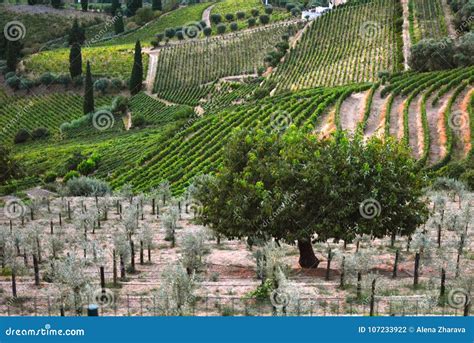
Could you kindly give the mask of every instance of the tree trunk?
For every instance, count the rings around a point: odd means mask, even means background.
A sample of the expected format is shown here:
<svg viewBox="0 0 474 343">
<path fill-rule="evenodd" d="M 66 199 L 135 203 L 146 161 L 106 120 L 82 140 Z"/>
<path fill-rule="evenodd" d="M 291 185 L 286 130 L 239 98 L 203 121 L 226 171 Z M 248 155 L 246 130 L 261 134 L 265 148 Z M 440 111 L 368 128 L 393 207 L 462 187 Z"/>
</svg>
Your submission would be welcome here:
<svg viewBox="0 0 474 343">
<path fill-rule="evenodd" d="M 144 248 L 143 241 L 140 241 L 140 265 L 143 265 L 144 263 Z"/>
<path fill-rule="evenodd" d="M 394 264 L 392 276 L 394 278 L 398 277 L 397 276 L 398 269 L 399 255 L 399 250 L 397 249 L 396 251 Z"/>
<path fill-rule="evenodd" d="M 35 254 L 33 254 L 33 264 L 34 270 L 35 286 L 39 286 L 40 285 L 39 270 L 38 260 Z"/>
<path fill-rule="evenodd" d="M 113 253 L 113 282 L 116 287 L 117 284 L 117 267 L 116 256 L 116 252 L 114 248 Z"/>
<path fill-rule="evenodd" d="M 147 248 L 148 252 L 148 262 L 151 263 L 151 249 L 149 244 L 148 246 L 148 250 Z"/>
<path fill-rule="evenodd" d="M 303 268 L 317 268 L 319 261 L 315 255 L 314 252 L 310 239 L 306 240 L 298 240 L 298 248 L 300 253 L 299 262 L 300 266 Z"/>
<path fill-rule="evenodd" d="M 120 255 L 120 272 L 122 281 L 124 281 L 126 277 L 125 267 L 124 258 L 123 260 L 123 255 Z"/>
<path fill-rule="evenodd" d="M 442 268 L 441 271 L 441 279 L 440 296 L 441 300 L 443 300 L 445 293 L 445 287 L 446 273 L 444 268 Z"/>
<path fill-rule="evenodd" d="M 417 252 L 415 256 L 414 276 L 414 285 L 415 287 L 418 286 L 419 278 L 419 267 L 420 257 L 420 253 Z"/>
<path fill-rule="evenodd" d="M 332 253 L 330 248 L 328 252 L 327 262 L 326 275 L 325 277 L 326 281 L 329 281 L 330 277 L 330 269 L 332 257 Z"/>
<path fill-rule="evenodd" d="M 16 272 L 15 268 L 12 268 L 11 274 L 12 290 L 12 296 L 16 298 L 17 296 L 16 278 Z"/>
<path fill-rule="evenodd" d="M 131 270 L 133 274 L 135 271 L 135 251 L 134 244 L 133 240 L 130 240 L 131 257 Z"/>
</svg>

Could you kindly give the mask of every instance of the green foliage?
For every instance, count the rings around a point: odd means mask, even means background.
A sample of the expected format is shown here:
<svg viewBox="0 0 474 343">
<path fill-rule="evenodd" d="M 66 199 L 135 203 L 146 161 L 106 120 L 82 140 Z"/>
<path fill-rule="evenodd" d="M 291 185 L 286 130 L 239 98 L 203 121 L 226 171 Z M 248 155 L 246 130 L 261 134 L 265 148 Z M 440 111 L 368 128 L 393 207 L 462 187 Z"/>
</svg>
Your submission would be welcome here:
<svg viewBox="0 0 474 343">
<path fill-rule="evenodd" d="M 76 178 L 79 178 L 80 176 L 79 172 L 75 171 L 76 170 L 72 170 L 68 172 L 64 175 L 63 182 L 65 183 L 70 182 L 68 181 Z"/>
<path fill-rule="evenodd" d="M 142 88 L 143 78 L 143 65 L 141 49 L 140 41 L 137 41 L 135 46 L 134 61 L 132 68 L 131 76 L 130 81 L 130 91 L 132 95 L 136 95 L 140 92 Z"/>
<path fill-rule="evenodd" d="M 0 146 L 0 184 L 1 184 L 13 177 L 18 176 L 18 165 L 12 156 L 10 149 L 5 146 Z"/>
<path fill-rule="evenodd" d="M 85 33 L 85 29 L 81 26 L 80 25 L 76 17 L 73 22 L 73 24 L 68 34 L 68 45 L 72 45 L 77 44 L 81 45 L 84 44 L 85 38 L 86 40 Z"/>
<path fill-rule="evenodd" d="M 75 43 L 71 46 L 70 50 L 69 61 L 70 65 L 69 70 L 71 78 L 71 79 L 76 77 L 82 74 L 82 59 L 81 48 L 79 44 Z"/>
<path fill-rule="evenodd" d="M 83 176 L 75 177 L 69 179 L 66 184 L 68 189 L 68 194 L 71 196 L 103 196 L 110 193 L 110 186 L 106 182 L 92 178 L 87 177 Z"/>
<path fill-rule="evenodd" d="M 282 137 L 262 131 L 250 132 L 242 130 L 231 139 L 225 151 L 222 165 L 215 177 L 198 179 L 194 184 L 197 190 L 195 197 L 204 205 L 201 218 L 202 222 L 211 226 L 218 232 L 231 239 L 253 236 L 262 240 L 269 236 L 279 240 L 284 240 L 291 244 L 317 234 L 320 241 L 332 238 L 350 241 L 363 233 L 372 234 L 376 237 L 383 237 L 397 228 L 402 228 L 401 235 L 408 235 L 426 220 L 427 208 L 421 197 L 423 193 L 424 182 L 406 148 L 390 140 L 385 143 L 374 138 L 365 145 L 359 136 L 351 140 L 341 134 L 327 141 L 317 141 L 312 135 L 306 136 L 293 129 Z M 379 202 L 380 210 L 370 219 L 362 213 L 360 207 L 368 200 Z M 401 179 L 405 181 L 394 190 L 391 185 Z M 392 168 L 384 168 L 389 163 Z"/>
<path fill-rule="evenodd" d="M 90 63 L 91 62 L 87 61 L 86 72 L 85 84 L 84 99 L 83 111 L 84 115 L 94 112 L 94 101 L 93 84 L 91 70 Z"/>
<path fill-rule="evenodd" d="M 48 129 L 44 127 L 40 127 L 35 129 L 31 132 L 31 136 L 33 140 L 43 139 L 48 137 L 49 135 L 50 137 L 50 133 Z"/>
<path fill-rule="evenodd" d="M 25 129 L 19 129 L 14 138 L 14 143 L 17 144 L 23 143 L 27 141 L 31 136 L 29 132 Z"/>
<path fill-rule="evenodd" d="M 364 2 L 349 2 L 346 6 L 338 7 L 314 21 L 305 33 L 294 49 L 291 50 L 284 63 L 280 65 L 277 71 L 271 75 L 271 79 L 277 81 L 279 90 L 295 90 L 321 86 L 331 86 L 363 82 L 372 82 L 377 80 L 377 73 L 382 70 L 391 71 L 398 71 L 400 67 L 399 61 L 402 56 L 402 51 L 395 34 L 395 18 L 397 17 L 399 5 L 396 1 L 388 0 L 375 0 Z"/>
</svg>

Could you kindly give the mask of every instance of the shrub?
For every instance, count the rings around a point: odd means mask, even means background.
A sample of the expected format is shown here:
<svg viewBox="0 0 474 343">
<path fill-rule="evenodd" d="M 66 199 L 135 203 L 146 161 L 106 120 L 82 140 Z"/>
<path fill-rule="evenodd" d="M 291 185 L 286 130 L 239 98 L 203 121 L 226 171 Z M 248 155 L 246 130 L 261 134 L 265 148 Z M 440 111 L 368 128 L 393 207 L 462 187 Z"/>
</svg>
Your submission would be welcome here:
<svg viewBox="0 0 474 343">
<path fill-rule="evenodd" d="M 110 193 L 110 186 L 104 181 L 92 178 L 82 176 L 69 179 L 67 182 L 67 188 L 69 196 L 103 196 Z"/>
<path fill-rule="evenodd" d="M 231 31 L 235 31 L 234 32 L 238 30 L 238 24 L 236 22 L 232 22 L 230 25 L 230 26 Z"/>
<path fill-rule="evenodd" d="M 85 175 L 90 175 L 96 168 L 96 164 L 93 160 L 89 158 L 89 159 L 83 161 L 78 165 L 77 170 L 80 174 Z"/>
<path fill-rule="evenodd" d="M 39 79 L 40 83 L 44 85 L 48 86 L 54 83 L 56 79 L 55 75 L 49 72 L 45 72 L 47 73 L 42 74 Z"/>
<path fill-rule="evenodd" d="M 45 183 L 50 183 L 54 182 L 57 178 L 57 174 L 54 172 L 51 171 L 46 173 L 43 179 Z"/>
<path fill-rule="evenodd" d="M 269 23 L 270 21 L 270 19 L 268 15 L 261 15 L 259 18 L 261 24 L 265 25 Z"/>
<path fill-rule="evenodd" d="M 256 24 L 256 19 L 254 18 L 249 18 L 247 22 L 248 22 L 248 26 L 250 27 L 254 27 Z"/>
<path fill-rule="evenodd" d="M 291 15 L 295 17 L 300 15 L 301 13 L 300 9 L 295 7 L 295 9 L 294 7 L 291 11 Z"/>
<path fill-rule="evenodd" d="M 207 37 L 209 37 L 212 33 L 212 29 L 209 27 L 205 27 L 203 31 L 204 35 Z"/>
<path fill-rule="evenodd" d="M 33 140 L 42 139 L 47 137 L 51 134 L 50 133 L 48 129 L 43 127 L 39 127 L 39 128 L 34 129 L 31 134 Z"/>
<path fill-rule="evenodd" d="M 203 256 L 210 251 L 209 250 L 205 242 L 205 235 L 199 232 L 197 233 L 189 233 L 184 236 L 182 244 L 182 248 L 183 264 L 189 274 L 192 272 L 197 270 L 202 267 L 203 263 Z"/>
<path fill-rule="evenodd" d="M 155 14 L 151 7 L 145 7 L 138 9 L 134 17 L 133 16 L 133 20 L 137 25 L 141 26 L 155 18 Z"/>
<path fill-rule="evenodd" d="M 210 18 L 211 22 L 215 24 L 219 24 L 222 20 L 222 16 L 219 14 L 212 14 Z"/>
<path fill-rule="evenodd" d="M 254 17 L 258 17 L 260 13 L 258 9 L 254 8 L 252 9 L 251 10 L 251 15 Z"/>
<path fill-rule="evenodd" d="M 66 183 L 70 180 L 71 180 L 75 178 L 79 178 L 80 176 L 80 175 L 77 171 L 73 170 L 67 172 L 64 177 L 63 180 L 64 183 Z"/>
<path fill-rule="evenodd" d="M 169 28 L 165 30 L 165 36 L 170 39 L 171 39 L 175 36 L 176 32 L 173 28 Z"/>
<path fill-rule="evenodd" d="M 106 78 L 100 78 L 94 82 L 93 86 L 96 91 L 100 91 L 103 95 L 105 94 L 110 84 L 110 81 Z"/>
<path fill-rule="evenodd" d="M 140 128 L 145 126 L 148 124 L 146 119 L 142 114 L 138 114 L 133 117 L 132 120 L 133 127 Z"/>
<path fill-rule="evenodd" d="M 183 40 L 184 38 L 183 30 L 182 32 L 181 30 L 176 32 L 176 36 L 178 39 L 179 40 Z"/>
<path fill-rule="evenodd" d="M 225 15 L 225 19 L 230 22 L 234 20 L 234 14 L 230 13 L 228 13 Z"/>
<path fill-rule="evenodd" d="M 241 11 L 238 11 L 236 14 L 237 19 L 241 20 L 245 18 L 246 15 L 245 12 Z"/>
<path fill-rule="evenodd" d="M 218 24 L 217 27 L 217 32 L 220 34 L 224 34 L 226 31 L 226 25 L 221 23 L 222 24 Z"/>
<path fill-rule="evenodd" d="M 14 143 L 17 144 L 23 143 L 27 141 L 30 137 L 30 133 L 25 129 L 19 129 L 14 138 Z"/>
<path fill-rule="evenodd" d="M 71 171 L 75 170 L 80 163 L 84 160 L 88 158 L 84 156 L 79 152 L 76 152 L 72 154 L 66 161 L 65 167 L 67 171 Z"/>
<path fill-rule="evenodd" d="M 269 5 L 265 7 L 265 12 L 266 14 L 271 15 L 273 12 L 273 7 L 270 5 Z"/>
<path fill-rule="evenodd" d="M 15 90 L 18 90 L 21 82 L 21 79 L 17 76 L 15 75 L 11 77 L 7 79 L 6 78 L 6 82 L 8 86 Z"/>
<path fill-rule="evenodd" d="M 460 179 L 466 184 L 470 191 L 474 191 L 474 170 L 468 170 L 461 175 Z"/>
</svg>

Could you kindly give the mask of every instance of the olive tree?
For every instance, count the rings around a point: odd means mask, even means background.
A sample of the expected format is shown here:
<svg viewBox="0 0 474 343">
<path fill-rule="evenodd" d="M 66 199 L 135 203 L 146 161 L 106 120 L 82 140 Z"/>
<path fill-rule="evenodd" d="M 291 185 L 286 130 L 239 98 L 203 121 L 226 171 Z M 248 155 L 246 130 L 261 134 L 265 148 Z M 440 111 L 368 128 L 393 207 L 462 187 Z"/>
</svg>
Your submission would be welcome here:
<svg viewBox="0 0 474 343">
<path fill-rule="evenodd" d="M 396 230 L 403 235 L 409 235 L 425 220 L 428 212 L 425 201 L 421 197 L 424 193 L 424 180 L 407 148 L 391 139 L 384 141 L 374 138 L 366 142 L 358 135 L 352 140 L 342 132 L 327 140 L 319 140 L 313 135 L 307 135 L 292 127 L 284 134 L 241 130 L 231 138 L 225 151 L 222 166 L 215 175 L 197 178 L 194 183 L 197 189 L 195 197 L 203 205 L 199 221 L 231 239 L 247 237 L 272 237 L 298 246 L 300 254 L 299 263 L 303 268 L 316 268 L 320 262 L 315 255 L 312 244 L 313 240 L 325 241 L 329 239 L 351 241 L 358 235 L 365 233 L 380 239 Z"/>
</svg>

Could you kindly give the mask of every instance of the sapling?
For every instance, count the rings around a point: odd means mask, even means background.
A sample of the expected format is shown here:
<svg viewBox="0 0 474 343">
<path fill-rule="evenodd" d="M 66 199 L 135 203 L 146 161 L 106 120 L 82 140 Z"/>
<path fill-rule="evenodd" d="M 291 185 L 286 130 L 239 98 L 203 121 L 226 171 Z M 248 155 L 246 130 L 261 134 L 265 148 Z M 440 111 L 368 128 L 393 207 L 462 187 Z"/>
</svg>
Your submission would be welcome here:
<svg viewBox="0 0 474 343">
<path fill-rule="evenodd" d="M 182 244 L 182 261 L 183 265 L 186 269 L 187 273 L 190 275 L 198 271 L 203 265 L 203 256 L 210 251 L 206 244 L 205 240 L 205 236 L 203 232 L 196 232 L 194 233 L 188 233 L 183 237 Z"/>
<path fill-rule="evenodd" d="M 166 201 L 172 196 L 170 184 L 166 179 L 165 181 L 161 182 L 158 187 L 158 191 L 161 197 L 163 205 L 165 206 L 166 205 Z"/>
<path fill-rule="evenodd" d="M 53 261 L 54 265 L 54 273 L 53 284 L 57 287 L 60 300 L 62 304 L 74 306 L 77 315 L 81 314 L 83 302 L 82 299 L 84 294 L 86 294 L 91 282 L 86 271 L 85 261 L 78 258 L 74 255 L 70 255 L 61 260 L 57 260 Z"/>
<path fill-rule="evenodd" d="M 372 259 L 374 254 L 369 248 L 361 249 L 352 255 L 348 256 L 345 260 L 345 270 L 348 275 L 356 275 L 357 279 L 357 298 L 361 300 L 362 294 L 362 286 L 363 274 L 367 273 L 370 269 L 372 267 L 373 261 Z"/>
<path fill-rule="evenodd" d="M 174 248 L 176 243 L 175 232 L 177 228 L 177 218 L 171 213 L 167 213 L 163 215 L 162 215 L 161 219 L 163 226 L 165 230 L 165 240 L 167 241 L 171 241 L 171 247 Z"/>
<path fill-rule="evenodd" d="M 161 283 L 157 293 L 159 304 L 158 308 L 162 313 L 160 314 L 167 316 L 182 316 L 190 313 L 191 308 L 194 301 L 194 292 L 197 286 L 194 274 L 189 275 L 184 267 L 180 264 L 172 264 L 165 267 L 161 276 Z"/>
<path fill-rule="evenodd" d="M 120 276 L 122 280 L 125 280 L 126 276 L 125 265 L 125 260 L 129 257 L 130 253 L 130 246 L 128 238 L 125 234 L 121 232 L 117 232 L 114 236 L 114 247 L 119 259 L 120 267 Z"/>
<path fill-rule="evenodd" d="M 284 273 L 288 273 L 289 267 L 283 260 L 285 255 L 284 250 L 276 245 L 276 244 L 273 240 L 267 242 L 263 247 L 257 250 L 254 254 L 256 260 L 257 270 L 257 277 L 261 280 L 263 285 L 267 280 L 271 280 L 274 283 L 276 279 L 276 274 L 277 270 L 281 270 Z"/>
<path fill-rule="evenodd" d="M 150 264 L 151 262 L 151 250 L 153 247 L 153 232 L 149 225 L 144 225 L 141 230 L 140 233 L 140 241 L 143 242 L 144 247 L 147 249 L 148 261 Z"/>
<path fill-rule="evenodd" d="M 123 198 L 124 199 L 128 199 L 131 205 L 133 198 L 133 189 L 132 185 L 128 184 L 123 185 L 121 189 L 120 188 L 119 196 Z"/>
</svg>

